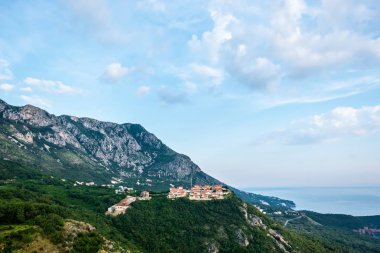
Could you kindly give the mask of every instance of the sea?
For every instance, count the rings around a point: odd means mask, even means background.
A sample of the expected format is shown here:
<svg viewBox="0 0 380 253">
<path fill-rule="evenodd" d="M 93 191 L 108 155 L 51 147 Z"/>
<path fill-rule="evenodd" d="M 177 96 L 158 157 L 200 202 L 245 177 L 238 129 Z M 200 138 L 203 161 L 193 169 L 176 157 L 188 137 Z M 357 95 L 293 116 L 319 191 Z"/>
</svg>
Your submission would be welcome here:
<svg viewBox="0 0 380 253">
<path fill-rule="evenodd" d="M 243 190 L 254 193 L 269 196 L 273 196 L 294 201 L 296 205 L 296 210 L 308 210 L 323 213 L 345 214 L 359 216 L 380 215 L 380 186 L 374 187 L 292 187 L 262 188 L 252 187 L 243 189 Z"/>
</svg>

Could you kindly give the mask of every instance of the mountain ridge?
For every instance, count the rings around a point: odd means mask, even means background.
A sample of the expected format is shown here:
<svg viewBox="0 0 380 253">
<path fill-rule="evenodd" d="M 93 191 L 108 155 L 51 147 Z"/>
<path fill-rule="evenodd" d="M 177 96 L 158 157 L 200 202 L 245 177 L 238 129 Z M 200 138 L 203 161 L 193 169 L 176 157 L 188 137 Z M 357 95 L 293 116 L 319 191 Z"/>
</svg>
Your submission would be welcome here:
<svg viewBox="0 0 380 253">
<path fill-rule="evenodd" d="M 123 182 L 129 186 L 159 191 L 166 190 L 172 185 L 181 185 L 188 187 L 194 184 L 220 184 L 220 181 L 207 174 L 187 156 L 176 152 L 167 146 L 162 141 L 139 124 L 125 123 L 121 124 L 101 121 L 92 118 L 63 115 L 57 116 L 33 105 L 13 106 L 0 99 L 0 138 L 3 142 L 0 146 L 0 155 L 6 159 L 40 167 L 42 171 L 65 178 L 100 184 L 115 184 Z M 268 205 L 291 208 L 295 206 L 293 202 L 244 192 L 230 186 L 241 199 L 260 205 Z"/>
</svg>

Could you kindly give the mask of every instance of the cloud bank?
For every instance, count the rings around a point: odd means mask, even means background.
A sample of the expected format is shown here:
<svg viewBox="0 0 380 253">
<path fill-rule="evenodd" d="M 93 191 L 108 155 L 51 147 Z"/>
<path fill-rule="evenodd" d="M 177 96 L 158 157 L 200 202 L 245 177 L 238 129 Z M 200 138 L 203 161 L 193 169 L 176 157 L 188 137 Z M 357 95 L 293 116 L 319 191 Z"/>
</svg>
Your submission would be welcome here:
<svg viewBox="0 0 380 253">
<path fill-rule="evenodd" d="M 255 141 L 258 143 L 281 143 L 291 145 L 299 145 L 312 144 L 324 142 L 337 141 L 346 138 L 358 136 L 370 136 L 376 134 L 380 134 L 380 105 L 374 106 L 364 106 L 359 108 L 349 107 L 337 107 L 326 113 L 314 115 L 310 117 L 293 121 L 287 128 L 273 131 L 262 136 Z"/>
</svg>

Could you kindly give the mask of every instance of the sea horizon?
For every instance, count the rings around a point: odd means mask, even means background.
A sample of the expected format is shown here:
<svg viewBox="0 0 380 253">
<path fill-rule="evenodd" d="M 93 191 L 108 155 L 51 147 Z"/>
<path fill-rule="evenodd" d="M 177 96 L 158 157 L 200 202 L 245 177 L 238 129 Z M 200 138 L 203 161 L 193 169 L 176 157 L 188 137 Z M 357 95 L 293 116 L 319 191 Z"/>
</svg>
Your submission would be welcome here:
<svg viewBox="0 0 380 253">
<path fill-rule="evenodd" d="M 365 216 L 380 215 L 380 186 L 320 186 L 298 187 L 284 187 L 246 187 L 241 189 L 245 191 L 268 196 L 272 196 L 293 201 L 296 205 L 295 210 L 307 210 L 321 213 L 344 214 L 356 216 Z"/>
</svg>

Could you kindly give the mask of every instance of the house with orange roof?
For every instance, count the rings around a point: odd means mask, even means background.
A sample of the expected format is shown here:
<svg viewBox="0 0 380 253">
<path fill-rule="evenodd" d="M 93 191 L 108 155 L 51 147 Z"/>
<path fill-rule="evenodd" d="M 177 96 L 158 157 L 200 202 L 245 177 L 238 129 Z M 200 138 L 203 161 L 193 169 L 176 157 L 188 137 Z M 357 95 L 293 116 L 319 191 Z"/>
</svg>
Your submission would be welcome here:
<svg viewBox="0 0 380 253">
<path fill-rule="evenodd" d="M 188 193 L 188 191 L 181 186 L 177 188 L 175 187 L 171 187 L 169 191 L 169 193 L 167 197 L 170 198 L 175 198 L 186 197 Z"/>
<path fill-rule="evenodd" d="M 105 214 L 108 215 L 116 216 L 122 214 L 124 214 L 129 207 L 130 209 L 130 204 L 136 201 L 136 197 L 131 196 L 127 196 L 127 197 L 123 199 L 116 204 L 108 208 Z"/>
<path fill-rule="evenodd" d="M 181 186 L 177 188 L 175 187 L 171 187 L 167 197 L 172 199 L 173 198 L 184 197 L 188 196 L 190 200 L 205 200 L 220 199 L 224 199 L 224 194 L 228 194 L 230 192 L 226 189 L 222 187 L 224 186 L 220 185 L 212 185 L 214 186 L 207 185 L 199 186 L 201 185 L 196 185 L 192 187 L 190 191 L 187 190 L 182 187 Z"/>
</svg>

